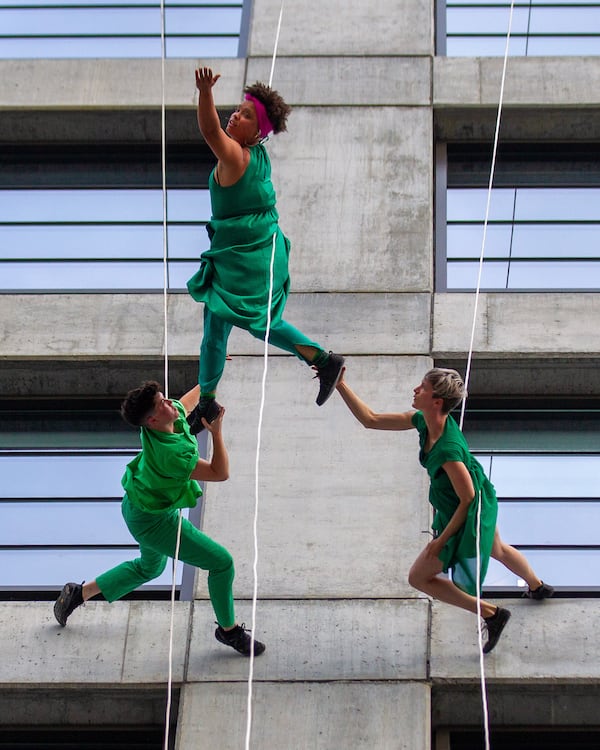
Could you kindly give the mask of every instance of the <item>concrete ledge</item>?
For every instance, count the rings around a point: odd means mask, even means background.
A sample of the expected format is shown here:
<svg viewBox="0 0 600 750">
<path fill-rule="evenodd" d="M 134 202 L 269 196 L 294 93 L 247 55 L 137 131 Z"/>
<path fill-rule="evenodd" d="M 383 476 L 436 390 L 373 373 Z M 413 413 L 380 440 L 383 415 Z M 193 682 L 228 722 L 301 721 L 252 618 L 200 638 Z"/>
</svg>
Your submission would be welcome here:
<svg viewBox="0 0 600 750">
<path fill-rule="evenodd" d="M 420 105 L 425 106 L 431 104 L 431 59 L 426 57 L 375 56 L 371 57 L 347 56 L 325 57 L 304 57 L 278 58 L 273 84 L 290 104 L 308 106 L 343 106 Z M 266 58 L 251 58 L 248 64 L 247 81 L 259 80 L 268 81 L 270 72 L 271 60 Z M 297 75 L 300 67 L 303 75 Z M 369 8 L 369 14 L 375 9 Z"/>
<path fill-rule="evenodd" d="M 261 682 L 323 680 L 331 681 L 350 680 L 423 680 L 427 678 L 426 669 L 428 605 L 427 600 L 332 599 L 323 601 L 301 600 L 282 602 L 259 600 L 255 636 L 266 643 L 267 650 L 254 664 L 254 679 Z M 209 603 L 196 602 L 187 677 L 187 682 L 234 682 L 248 680 L 248 662 L 231 649 L 219 648 L 204 635 L 214 629 L 214 616 Z M 251 602 L 236 603 L 237 619 L 250 624 Z"/>
<path fill-rule="evenodd" d="M 265 683 L 255 684 L 253 691 L 251 747 L 293 750 L 339 750 L 346 747 L 355 750 L 413 750 L 430 747 L 430 690 L 427 685 L 411 683 L 318 683 L 306 682 L 301 687 L 297 685 Z M 231 748 L 243 747 L 247 720 L 247 687 L 243 685 L 204 684 L 188 686 L 182 691 L 183 708 L 178 727 L 178 746 L 184 748 L 198 747 Z"/>
<path fill-rule="evenodd" d="M 544 354 L 550 357 L 587 355 L 596 356 L 600 350 L 600 331 L 595 322 L 600 314 L 600 293 L 484 293 L 480 295 L 474 345 L 474 350 L 478 355 L 513 354 L 520 358 Z M 433 356 L 463 355 L 468 350 L 471 334 L 474 294 L 435 294 L 433 321 Z"/>
<path fill-rule="evenodd" d="M 1 345 L 3 358 L 62 358 L 151 357 L 163 355 L 163 299 L 161 294 L 79 294 L 33 295 L 0 295 Z M 349 353 L 417 353 L 427 351 L 429 343 L 429 294 L 335 294 L 291 294 L 286 310 L 286 319 L 326 348 Z M 173 294 L 168 299 L 169 356 L 197 358 L 201 339 L 203 307 L 186 294 Z M 263 344 L 244 331 L 233 330 L 228 350 L 235 355 L 263 355 Z M 273 349 L 273 354 L 283 354 L 281 350 Z"/>
<path fill-rule="evenodd" d="M 108 603 L 94 600 L 74 612 L 65 628 L 58 626 L 52 611 L 53 602 L 0 602 L 0 641 L 11 656 L 0 660 L 0 685 L 21 685 L 60 684 L 64 687 L 70 684 L 123 685 L 145 683 L 165 683 L 168 670 L 168 645 L 170 621 L 170 603 L 139 601 Z M 191 604 L 177 602 L 176 607 L 173 660 L 174 681 L 181 682 L 183 674 Z"/>
<path fill-rule="evenodd" d="M 600 95 L 596 83 L 600 76 L 600 58 L 596 56 L 586 57 L 527 57 L 509 58 L 504 93 L 504 104 L 508 107 L 525 105 L 586 107 L 600 105 Z M 503 62 L 502 58 L 469 58 L 435 57 L 433 63 L 433 107 L 474 106 L 497 106 L 500 90 Z"/>
<path fill-rule="evenodd" d="M 597 658 L 597 642 L 595 625 L 600 613 L 600 601 L 596 599 L 555 599 L 542 602 L 531 602 L 527 600 L 504 600 L 501 604 L 511 610 L 512 617 L 494 651 L 485 657 L 486 678 L 493 681 L 502 680 L 522 683 L 548 680 L 597 681 L 600 677 L 600 665 Z M 475 616 L 467 612 L 436 602 L 432 605 L 431 658 L 431 679 L 479 680 L 479 653 L 477 645 L 477 625 Z"/>
</svg>

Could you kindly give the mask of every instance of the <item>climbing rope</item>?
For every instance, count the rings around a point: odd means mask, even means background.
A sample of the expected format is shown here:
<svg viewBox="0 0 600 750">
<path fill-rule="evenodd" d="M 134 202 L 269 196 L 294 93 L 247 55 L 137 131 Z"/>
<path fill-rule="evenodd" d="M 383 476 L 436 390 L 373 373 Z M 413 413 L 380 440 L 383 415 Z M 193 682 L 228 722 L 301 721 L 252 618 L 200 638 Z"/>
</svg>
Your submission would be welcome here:
<svg viewBox="0 0 600 750">
<path fill-rule="evenodd" d="M 462 400 L 459 427 L 463 429 L 468 387 L 470 378 L 479 300 L 489 217 L 493 182 L 494 178 L 505 84 L 514 5 L 514 0 L 511 0 L 508 28 L 507 32 L 496 121 L 491 165 L 487 193 L 486 207 L 475 297 L 470 341 L 464 382 L 465 388 L 465 395 Z M 489 714 L 484 662 L 481 608 L 481 557 L 480 548 L 481 526 L 481 493 L 479 493 L 476 524 L 476 588 L 480 676 L 485 746 L 485 750 L 490 750 L 489 721 Z"/>
</svg>

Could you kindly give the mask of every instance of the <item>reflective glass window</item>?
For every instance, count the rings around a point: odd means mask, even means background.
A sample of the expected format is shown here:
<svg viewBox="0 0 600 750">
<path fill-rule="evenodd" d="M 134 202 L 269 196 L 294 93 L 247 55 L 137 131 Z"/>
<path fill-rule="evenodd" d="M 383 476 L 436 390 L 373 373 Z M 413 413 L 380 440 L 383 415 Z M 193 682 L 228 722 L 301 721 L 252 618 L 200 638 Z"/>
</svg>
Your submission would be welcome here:
<svg viewBox="0 0 600 750">
<path fill-rule="evenodd" d="M 449 56 L 501 56 L 505 55 L 507 36 L 510 24 L 509 55 L 516 56 L 551 55 L 556 56 L 579 56 L 600 54 L 600 3 L 596 0 L 579 1 L 557 0 L 550 2 L 544 0 L 516 1 L 513 7 L 512 24 L 510 20 L 510 3 L 505 0 L 446 0 L 445 24 L 446 28 L 445 38 L 439 41 L 440 52 Z"/>
<path fill-rule="evenodd" d="M 107 3 L 82 0 L 68 2 L 50 3 L 39 0 L 20 2 L 13 0 L 0 0 L 0 58 L 105 58 L 160 57 L 162 53 L 161 38 L 161 4 L 155 1 L 131 2 L 123 0 Z M 167 57 L 237 57 L 242 33 L 243 0 L 222 0 L 212 3 L 188 0 L 172 2 L 165 2 L 165 51 Z"/>
<path fill-rule="evenodd" d="M 8 156 L 0 180 L 0 288 L 4 291 L 162 291 L 164 279 L 163 197 L 159 147 L 131 148 L 131 155 L 118 148 L 88 147 L 73 155 L 66 147 L 48 148 L 45 153 L 30 153 L 22 146 L 15 157 Z M 210 246 L 206 229 L 211 212 L 207 181 L 213 161 L 203 144 L 173 151 L 174 155 L 167 164 L 167 248 L 169 289 L 184 290 L 188 280 L 198 268 L 201 254 Z"/>
<path fill-rule="evenodd" d="M 575 145 L 505 145 L 499 151 L 495 173 L 496 178 L 489 199 L 489 211 L 485 228 L 490 162 L 490 153 L 449 143 L 445 216 L 446 234 L 444 240 L 445 256 L 438 270 L 438 284 L 449 290 L 465 290 L 476 288 L 479 272 L 479 260 L 485 235 L 481 288 L 485 290 L 565 290 L 583 291 L 600 289 L 600 153 L 598 144 L 588 144 L 586 152 Z"/>
</svg>

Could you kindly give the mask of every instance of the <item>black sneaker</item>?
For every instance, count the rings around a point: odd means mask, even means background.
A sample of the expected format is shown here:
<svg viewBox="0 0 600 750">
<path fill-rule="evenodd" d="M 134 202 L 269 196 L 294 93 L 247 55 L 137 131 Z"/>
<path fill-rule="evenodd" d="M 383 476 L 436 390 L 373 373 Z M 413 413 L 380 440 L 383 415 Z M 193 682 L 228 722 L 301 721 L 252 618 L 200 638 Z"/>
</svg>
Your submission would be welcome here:
<svg viewBox="0 0 600 750">
<path fill-rule="evenodd" d="M 82 584 L 70 582 L 64 585 L 59 596 L 54 605 L 54 614 L 59 624 L 64 627 L 68 618 L 75 609 L 84 603 L 82 592 Z"/>
<path fill-rule="evenodd" d="M 511 612 L 509 610 L 498 607 L 496 613 L 490 617 L 484 619 L 485 625 L 487 629 L 488 638 L 483 647 L 483 653 L 487 654 L 487 653 L 491 652 L 497 643 L 504 628 L 508 622 L 511 616 Z"/>
<path fill-rule="evenodd" d="M 219 625 L 215 631 L 215 638 L 220 642 L 233 648 L 241 654 L 245 656 L 250 656 L 250 652 L 252 640 L 249 634 L 250 631 L 245 628 L 245 624 L 240 625 L 236 625 L 232 630 L 226 631 Z M 254 650 L 254 657 L 258 656 L 265 651 L 265 646 L 261 641 L 253 640 Z"/>
<path fill-rule="evenodd" d="M 552 597 L 554 593 L 554 589 L 553 587 L 542 582 L 542 584 L 537 588 L 533 590 L 529 589 L 528 590 L 525 595 L 527 597 L 534 600 L 541 600 Z"/>
<path fill-rule="evenodd" d="M 203 416 L 211 424 L 218 416 L 222 408 L 220 404 L 213 398 L 210 399 L 201 400 L 197 406 L 193 409 L 187 417 L 187 421 L 190 426 L 190 433 L 194 435 L 202 431 L 204 428 L 202 421 Z"/>
<path fill-rule="evenodd" d="M 321 406 L 326 402 L 333 393 L 340 378 L 345 360 L 343 356 L 334 353 L 330 351 L 328 359 L 324 365 L 315 367 L 320 383 L 319 392 L 316 401 L 317 405 Z"/>
</svg>

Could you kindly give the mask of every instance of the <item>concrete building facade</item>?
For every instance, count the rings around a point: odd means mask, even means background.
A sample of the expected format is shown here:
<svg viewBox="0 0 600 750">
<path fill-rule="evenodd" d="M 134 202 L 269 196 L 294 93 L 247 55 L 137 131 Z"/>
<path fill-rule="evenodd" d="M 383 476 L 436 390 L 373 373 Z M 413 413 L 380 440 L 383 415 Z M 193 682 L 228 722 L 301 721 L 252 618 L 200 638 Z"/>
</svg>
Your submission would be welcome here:
<svg viewBox="0 0 600 750">
<path fill-rule="evenodd" d="M 287 133 L 269 141 L 282 228 L 292 241 L 292 290 L 286 318 L 327 347 L 347 355 L 347 380 L 376 410 L 410 409 L 412 389 L 434 362 L 464 364 L 470 336 L 474 294 L 435 290 L 436 146 L 447 141 L 492 140 L 503 60 L 495 58 L 447 58 L 435 54 L 435 3 L 414 0 L 340 3 L 300 0 L 285 7 L 273 84 L 293 107 Z M 419 596 L 407 583 L 408 568 L 422 547 L 430 521 L 426 475 L 419 466 L 415 434 L 365 433 L 335 395 L 321 410 L 314 405 L 316 385 L 296 360 L 273 350 L 269 363 L 260 465 L 257 635 L 268 647 L 254 667 L 252 747 L 258 749 L 444 750 L 468 745 L 450 744 L 453 730 L 481 727 L 479 655 L 474 617 Z M 164 710 L 170 606 L 166 601 L 89 602 L 64 631 L 56 627 L 49 602 L 0 602 L 2 731 L 11 727 L 160 726 Z M 159 374 L 164 353 L 161 294 L 10 294 L 0 295 L 2 382 L 5 397 L 119 395 L 144 376 Z M 580 728 L 596 729 L 600 670 L 594 624 L 600 608 L 595 598 L 559 598 L 538 606 L 524 599 L 510 602 L 513 618 L 498 649 L 485 660 L 491 725 L 496 730 L 572 732 Z M 160 60 L 0 60 L 1 141 L 8 150 L 14 143 L 160 142 Z M 472 393 L 534 394 L 541 384 L 555 393 L 598 393 L 600 295 L 594 292 L 482 293 L 475 333 Z M 175 603 L 173 742 L 178 750 L 202 746 L 228 750 L 244 746 L 248 663 L 217 645 L 204 573 L 198 574 L 193 601 Z M 233 552 L 237 571 L 235 588 L 239 618 L 249 624 L 251 615 L 256 434 L 263 364 L 261 344 L 236 330 L 219 398 L 227 407 L 225 434 L 231 457 L 231 480 L 206 488 L 203 529 Z M 508 68 L 501 139 L 589 142 L 600 139 L 600 58 L 511 58 Z M 223 113 L 236 105 L 245 82 L 268 78 L 280 4 L 277 0 L 253 0 L 247 58 L 207 60 L 222 76 L 214 95 Z M 185 293 L 168 296 L 169 346 L 173 396 L 194 383 L 202 311 Z M 173 142 L 197 142 L 193 74 L 197 59 L 166 61 L 167 130 Z"/>
</svg>

